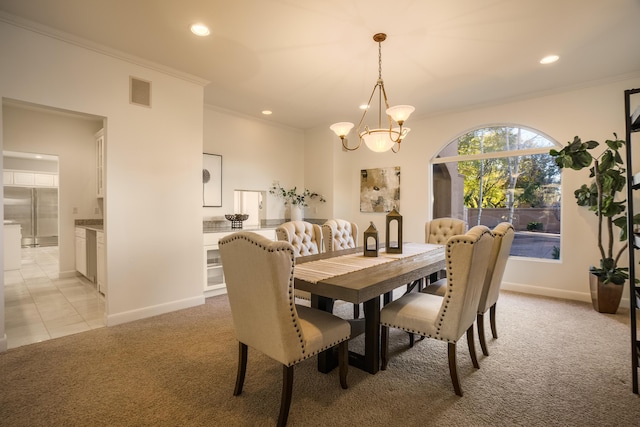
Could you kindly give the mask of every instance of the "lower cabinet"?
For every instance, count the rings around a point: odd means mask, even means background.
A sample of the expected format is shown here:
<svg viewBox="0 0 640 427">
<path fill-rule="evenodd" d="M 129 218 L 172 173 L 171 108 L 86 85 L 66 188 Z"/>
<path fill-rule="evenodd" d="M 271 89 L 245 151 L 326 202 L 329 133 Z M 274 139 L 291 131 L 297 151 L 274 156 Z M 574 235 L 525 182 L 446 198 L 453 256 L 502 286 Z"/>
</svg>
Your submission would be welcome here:
<svg viewBox="0 0 640 427">
<path fill-rule="evenodd" d="M 75 229 L 75 260 L 76 270 L 86 277 L 87 275 L 87 252 L 86 233 L 86 229 L 77 227 Z"/>
<path fill-rule="evenodd" d="M 96 285 L 99 292 L 106 296 L 107 294 L 106 269 L 105 260 L 104 232 L 98 231 L 96 233 L 96 260 L 97 280 Z"/>
<path fill-rule="evenodd" d="M 75 260 L 76 270 L 92 282 L 96 282 L 97 271 L 96 260 L 96 236 L 97 232 L 95 230 L 82 227 L 75 227 Z"/>
<path fill-rule="evenodd" d="M 233 233 L 234 232 L 212 232 L 210 233 L 204 233 L 204 263 L 205 267 L 204 276 L 204 291 L 207 296 L 213 296 L 226 293 L 226 287 L 224 281 L 224 275 L 220 257 L 218 243 L 221 238 Z M 266 237 L 272 240 L 276 240 L 276 236 L 275 229 L 262 229 L 260 230 L 248 230 Z"/>
</svg>

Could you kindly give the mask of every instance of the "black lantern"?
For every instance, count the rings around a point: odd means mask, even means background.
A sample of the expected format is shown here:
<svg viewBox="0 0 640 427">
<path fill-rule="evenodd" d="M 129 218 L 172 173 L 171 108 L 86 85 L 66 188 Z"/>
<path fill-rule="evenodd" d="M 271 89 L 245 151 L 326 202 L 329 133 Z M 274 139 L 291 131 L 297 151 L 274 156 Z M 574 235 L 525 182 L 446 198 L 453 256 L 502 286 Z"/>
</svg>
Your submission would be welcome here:
<svg viewBox="0 0 640 427">
<path fill-rule="evenodd" d="M 370 222 L 370 225 L 364 233 L 364 257 L 378 257 L 379 242 L 378 237 L 378 232 L 373 222 Z"/>
<path fill-rule="evenodd" d="M 402 252 L 402 216 L 398 213 L 395 207 L 386 217 L 386 253 L 401 254 Z M 392 224 L 394 227 L 394 231 L 397 230 L 397 235 L 391 236 Z"/>
</svg>

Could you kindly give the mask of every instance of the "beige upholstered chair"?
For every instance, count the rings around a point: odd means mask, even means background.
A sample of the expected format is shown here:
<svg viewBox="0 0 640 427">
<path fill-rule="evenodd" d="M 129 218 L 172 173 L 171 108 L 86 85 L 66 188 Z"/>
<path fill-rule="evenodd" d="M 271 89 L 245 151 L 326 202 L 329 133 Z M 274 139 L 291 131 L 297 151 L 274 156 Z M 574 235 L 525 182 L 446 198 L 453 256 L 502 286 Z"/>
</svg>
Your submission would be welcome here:
<svg viewBox="0 0 640 427">
<path fill-rule="evenodd" d="M 484 332 L 484 314 L 490 310 L 490 320 L 493 337 L 497 338 L 497 330 L 495 320 L 495 312 L 501 284 L 504 272 L 515 234 L 513 226 L 509 222 L 504 222 L 497 225 L 492 231 L 495 237 L 488 265 L 477 314 L 477 326 L 479 339 L 484 356 L 489 355 Z M 447 279 L 443 278 L 427 286 L 424 292 L 441 296 L 445 295 L 447 287 Z"/>
<path fill-rule="evenodd" d="M 515 234 L 515 231 L 511 223 L 504 222 L 497 225 L 493 230 L 495 238 L 483 289 L 480 300 L 477 315 L 477 326 L 479 339 L 484 356 L 489 354 L 485 340 L 484 327 L 484 314 L 490 310 L 490 321 L 493 338 L 498 339 L 495 318 L 495 311 L 503 276 Z"/>
<path fill-rule="evenodd" d="M 442 244 L 446 244 L 449 238 L 454 235 L 464 234 L 467 228 L 467 224 L 464 220 L 453 218 L 438 218 L 425 222 L 425 243 Z"/>
<path fill-rule="evenodd" d="M 289 221 L 277 227 L 276 232 L 277 240 L 281 241 L 285 241 L 289 243 L 293 246 L 295 257 L 311 255 L 320 253 L 322 245 L 322 232 L 319 225 L 310 223 L 305 221 Z M 310 292 L 308 292 L 296 289 L 295 296 L 302 299 L 311 300 Z"/>
<path fill-rule="evenodd" d="M 322 226 L 322 232 L 325 252 L 329 252 L 357 247 L 358 227 L 356 223 L 351 222 L 341 219 L 329 219 Z M 354 304 L 353 311 L 354 320 L 360 317 L 360 304 Z"/>
<path fill-rule="evenodd" d="M 452 236 L 446 243 L 446 260 L 448 279 L 448 285 L 445 297 L 424 293 L 408 293 L 383 307 L 380 313 L 380 322 L 382 326 L 381 346 L 382 350 L 382 370 L 386 369 L 388 361 L 389 328 L 395 328 L 448 342 L 448 355 L 450 375 L 456 394 L 462 397 L 462 392 L 457 374 L 456 343 L 466 331 L 469 350 L 474 367 L 479 368 L 475 351 L 473 336 L 473 326 L 484 282 L 485 275 L 494 238 L 489 229 L 484 226 L 476 226 L 463 235 Z"/>
<path fill-rule="evenodd" d="M 281 404 L 277 426 L 286 425 L 292 394 L 294 365 L 338 344 L 340 381 L 342 388 L 347 388 L 348 354 L 347 343 L 351 333 L 350 323 L 329 313 L 294 304 L 293 283 L 295 258 L 293 246 L 286 242 L 276 242 L 252 232 L 238 232 L 225 237 L 219 241 L 220 252 L 236 336 L 239 342 L 239 359 L 234 395 L 239 395 L 242 391 L 246 371 L 248 347 L 258 350 L 273 359 L 283 364 L 283 383 Z"/>
<path fill-rule="evenodd" d="M 340 219 L 331 219 L 322 224 L 322 230 L 325 252 L 330 252 L 332 251 L 357 247 L 358 227 L 356 223 Z"/>
<path fill-rule="evenodd" d="M 425 243 L 438 244 L 445 245 L 451 236 L 464 234 L 467 230 L 467 225 L 465 221 L 460 219 L 444 217 L 446 218 L 438 218 L 425 222 Z M 427 284 L 435 282 L 442 277 L 446 276 L 446 270 L 431 274 L 428 278 Z M 422 290 L 423 279 L 418 286 L 418 291 Z M 412 283 L 407 288 L 407 292 L 412 291 Z"/>
</svg>

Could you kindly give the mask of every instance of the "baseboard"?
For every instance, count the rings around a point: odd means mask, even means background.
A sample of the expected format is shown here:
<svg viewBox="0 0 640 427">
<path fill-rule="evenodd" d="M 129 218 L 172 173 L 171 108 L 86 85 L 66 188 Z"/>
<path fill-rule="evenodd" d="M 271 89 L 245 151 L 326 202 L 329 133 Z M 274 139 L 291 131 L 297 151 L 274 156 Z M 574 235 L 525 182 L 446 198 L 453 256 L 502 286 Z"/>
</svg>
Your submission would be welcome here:
<svg viewBox="0 0 640 427">
<path fill-rule="evenodd" d="M 62 271 L 58 273 L 58 277 L 62 279 L 65 278 L 72 278 L 77 276 L 81 274 L 74 270 L 69 270 L 71 271 Z"/>
<path fill-rule="evenodd" d="M 107 326 L 112 326 L 146 318 L 179 310 L 193 307 L 201 305 L 205 303 L 204 295 L 194 297 L 153 306 L 146 307 L 125 312 L 108 315 L 106 317 L 106 322 Z"/>
<path fill-rule="evenodd" d="M 227 294 L 227 292 L 226 287 L 219 288 L 221 289 L 208 290 L 204 292 L 204 297 L 206 298 L 218 296 Z"/>
<path fill-rule="evenodd" d="M 580 292 L 549 288 L 507 282 L 503 282 L 500 289 L 511 291 L 535 295 L 571 300 L 586 302 L 591 303 L 591 297 L 590 292 Z M 629 307 L 629 299 L 623 295 L 620 305 L 620 307 Z"/>
</svg>

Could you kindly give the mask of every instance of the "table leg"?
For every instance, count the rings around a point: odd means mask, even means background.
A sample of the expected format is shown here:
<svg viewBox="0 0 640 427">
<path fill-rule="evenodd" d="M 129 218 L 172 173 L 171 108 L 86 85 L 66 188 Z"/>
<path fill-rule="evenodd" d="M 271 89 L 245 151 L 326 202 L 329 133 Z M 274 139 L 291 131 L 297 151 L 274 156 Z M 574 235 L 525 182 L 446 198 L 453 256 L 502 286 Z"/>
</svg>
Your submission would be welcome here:
<svg viewBox="0 0 640 427">
<path fill-rule="evenodd" d="M 332 348 L 318 354 L 318 360 L 317 358 L 318 371 L 324 373 L 328 373 L 338 365 L 338 361 L 337 357 Z M 314 295 L 312 293 L 311 300 L 311 307 L 331 313 L 333 312 L 334 300 L 330 298 Z"/>
<path fill-rule="evenodd" d="M 365 326 L 365 344 L 364 369 L 373 375 L 378 372 L 380 365 L 380 297 L 376 297 L 370 300 L 369 300 L 364 303 Z"/>
</svg>

